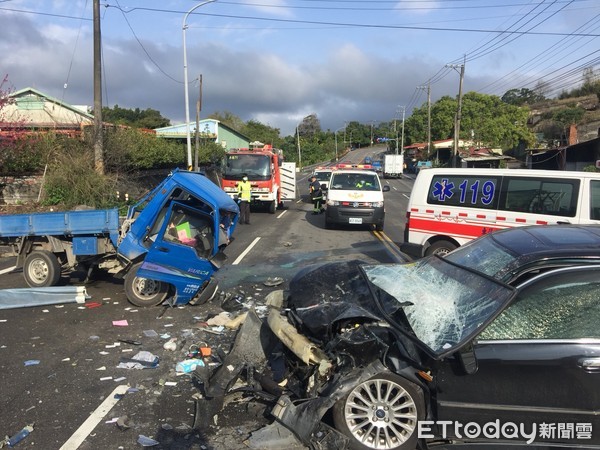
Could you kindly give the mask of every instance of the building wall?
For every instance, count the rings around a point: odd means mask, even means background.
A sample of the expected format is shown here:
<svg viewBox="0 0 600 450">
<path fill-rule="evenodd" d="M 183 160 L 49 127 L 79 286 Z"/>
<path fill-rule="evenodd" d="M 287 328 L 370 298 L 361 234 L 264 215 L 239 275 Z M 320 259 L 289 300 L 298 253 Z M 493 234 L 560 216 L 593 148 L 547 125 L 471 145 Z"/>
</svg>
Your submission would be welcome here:
<svg viewBox="0 0 600 450">
<path fill-rule="evenodd" d="M 219 127 L 218 134 L 218 138 L 217 142 L 223 145 L 226 150 L 234 148 L 245 148 L 249 147 L 249 140 L 242 137 L 234 133 L 223 127 Z"/>
</svg>

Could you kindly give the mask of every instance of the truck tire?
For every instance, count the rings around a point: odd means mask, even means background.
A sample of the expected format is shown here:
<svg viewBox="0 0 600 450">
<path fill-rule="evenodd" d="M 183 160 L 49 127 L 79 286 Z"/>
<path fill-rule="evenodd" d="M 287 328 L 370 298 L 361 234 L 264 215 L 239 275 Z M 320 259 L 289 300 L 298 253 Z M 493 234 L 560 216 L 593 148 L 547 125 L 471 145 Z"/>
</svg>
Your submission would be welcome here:
<svg viewBox="0 0 600 450">
<path fill-rule="evenodd" d="M 277 201 L 275 200 L 271 202 L 270 202 L 268 206 L 268 210 L 270 214 L 275 214 L 277 205 Z"/>
<path fill-rule="evenodd" d="M 23 272 L 26 283 L 33 288 L 52 286 L 56 285 L 60 279 L 61 269 L 58 259 L 55 254 L 46 250 L 37 250 L 28 255 L 23 268 Z"/>
<path fill-rule="evenodd" d="M 134 265 L 127 274 L 124 281 L 124 288 L 127 298 L 133 305 L 141 307 L 154 306 L 161 304 L 166 299 L 169 290 L 168 285 L 162 282 L 137 276 L 137 273 L 143 262 L 141 262 Z"/>
</svg>

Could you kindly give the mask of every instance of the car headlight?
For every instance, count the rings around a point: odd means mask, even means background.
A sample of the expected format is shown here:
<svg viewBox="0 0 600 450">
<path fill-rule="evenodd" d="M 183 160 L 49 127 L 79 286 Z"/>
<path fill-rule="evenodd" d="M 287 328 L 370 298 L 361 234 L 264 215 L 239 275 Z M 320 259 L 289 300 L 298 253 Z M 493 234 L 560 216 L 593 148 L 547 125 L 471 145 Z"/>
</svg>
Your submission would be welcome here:
<svg viewBox="0 0 600 450">
<path fill-rule="evenodd" d="M 330 206 L 339 206 L 340 204 L 340 202 L 339 201 L 331 200 L 327 200 L 327 205 Z"/>
<path fill-rule="evenodd" d="M 372 202 L 371 206 L 375 208 L 379 208 L 384 206 L 384 202 L 382 201 L 378 202 Z"/>
</svg>

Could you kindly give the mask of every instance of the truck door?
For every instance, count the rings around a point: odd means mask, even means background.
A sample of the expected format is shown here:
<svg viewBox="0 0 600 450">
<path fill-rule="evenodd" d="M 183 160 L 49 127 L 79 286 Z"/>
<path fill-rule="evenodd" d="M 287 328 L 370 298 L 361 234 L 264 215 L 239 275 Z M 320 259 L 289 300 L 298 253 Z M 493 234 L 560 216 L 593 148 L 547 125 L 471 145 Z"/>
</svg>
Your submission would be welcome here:
<svg viewBox="0 0 600 450">
<path fill-rule="evenodd" d="M 138 276 L 168 283 L 176 288 L 176 304 L 182 304 L 188 303 L 215 271 L 215 267 L 209 260 L 216 252 L 216 229 L 214 216 L 211 212 L 193 208 L 179 203 L 174 203 L 170 207 L 159 231 L 155 236 L 144 261 L 138 272 Z"/>
<path fill-rule="evenodd" d="M 281 176 L 281 187 L 282 191 L 281 200 L 290 201 L 296 199 L 296 164 L 293 162 L 283 162 L 280 168 Z"/>
</svg>

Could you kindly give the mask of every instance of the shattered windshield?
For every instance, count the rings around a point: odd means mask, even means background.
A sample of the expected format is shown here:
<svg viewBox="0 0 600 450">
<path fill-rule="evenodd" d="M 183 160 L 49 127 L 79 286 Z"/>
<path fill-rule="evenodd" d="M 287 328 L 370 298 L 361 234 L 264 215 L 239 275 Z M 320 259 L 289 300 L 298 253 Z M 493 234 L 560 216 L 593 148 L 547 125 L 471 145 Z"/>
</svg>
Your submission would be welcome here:
<svg viewBox="0 0 600 450">
<path fill-rule="evenodd" d="M 361 267 L 369 282 L 390 295 L 381 295 L 382 309 L 388 313 L 394 310 L 402 311 L 404 317 L 402 321 L 392 320 L 396 323 L 407 323 L 415 337 L 431 350 L 437 358 L 453 351 L 478 332 L 482 325 L 497 314 L 511 298 L 514 290 L 509 286 L 502 284 L 480 274 L 452 264 L 439 257 L 433 257 L 406 264 L 367 265 Z"/>
<path fill-rule="evenodd" d="M 449 260 L 457 264 L 474 269 L 493 277 L 497 279 L 502 279 L 517 258 L 504 247 L 500 245 L 490 236 L 486 236 L 456 249 L 444 257 Z"/>
</svg>

